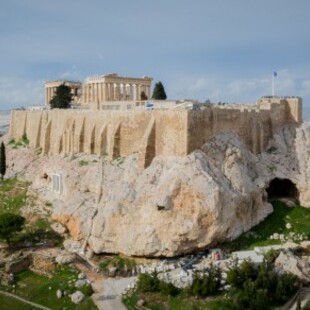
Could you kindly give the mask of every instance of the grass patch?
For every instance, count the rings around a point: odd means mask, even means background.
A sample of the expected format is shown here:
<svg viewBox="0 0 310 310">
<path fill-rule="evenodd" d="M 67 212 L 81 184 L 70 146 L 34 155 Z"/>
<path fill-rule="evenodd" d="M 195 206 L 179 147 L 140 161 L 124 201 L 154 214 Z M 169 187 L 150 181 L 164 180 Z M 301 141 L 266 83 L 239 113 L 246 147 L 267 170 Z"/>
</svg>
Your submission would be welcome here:
<svg viewBox="0 0 310 310">
<path fill-rule="evenodd" d="M 125 157 L 122 157 L 120 156 L 116 158 L 112 161 L 113 164 L 118 166 L 124 163 L 125 159 Z"/>
<path fill-rule="evenodd" d="M 11 212 L 10 213 L 21 215 L 21 208 L 28 204 L 33 197 L 27 197 L 27 191 L 30 184 L 31 183 L 27 182 L 19 181 L 16 177 L 11 179 L 6 179 L 0 182 L 0 214 Z M 62 239 L 58 234 L 51 230 L 50 226 L 50 222 L 42 216 L 38 214 L 33 214 L 34 218 L 30 221 L 26 219 L 26 222 L 23 230 L 14 236 L 13 236 L 11 241 L 13 245 L 14 244 L 23 242 L 27 241 L 32 242 L 39 242 L 42 240 L 50 240 L 55 241 L 55 244 L 61 243 Z M 35 203 L 35 201 L 30 203 Z"/>
<path fill-rule="evenodd" d="M 2 295 L 1 293 L 0 295 L 0 299 L 1 309 L 6 310 L 4 309 L 17 310 L 22 310 L 20 309 L 26 310 L 30 310 L 34 309 L 33 307 L 27 304 L 17 300 L 17 299 Z"/>
<path fill-rule="evenodd" d="M 89 165 L 89 161 L 84 160 L 80 160 L 79 163 L 79 165 L 80 167 Z"/>
<path fill-rule="evenodd" d="M 9 145 L 13 148 L 15 149 L 21 147 L 26 147 L 28 146 L 30 141 L 29 140 L 26 135 L 25 133 L 20 139 L 15 139 L 13 138 L 9 140 L 8 145 Z"/>
<path fill-rule="evenodd" d="M 237 239 L 231 242 L 224 244 L 224 247 L 232 251 L 241 250 L 252 249 L 256 246 L 263 246 L 267 245 L 280 244 L 281 240 L 271 240 L 270 237 L 274 233 L 282 234 L 288 237 L 290 233 L 306 235 L 309 240 L 310 236 L 310 210 L 301 206 L 289 207 L 284 203 L 280 201 L 275 201 L 272 203 L 274 210 L 265 220 Z M 292 229 L 287 229 L 285 225 L 289 223 L 292 225 Z"/>
<path fill-rule="evenodd" d="M 89 296 L 92 292 L 88 285 L 81 289 L 74 288 L 74 284 L 77 279 L 78 271 L 69 266 L 63 266 L 56 268 L 51 279 L 34 273 L 30 271 L 25 271 L 19 274 L 15 277 L 16 283 L 15 289 L 10 289 L 11 292 L 28 300 L 56 310 L 64 309 L 97 309 L 97 308 Z M 68 295 L 59 299 L 57 298 L 56 293 L 58 289 L 65 291 L 70 294 L 80 289 L 84 293 L 88 293 L 87 297 L 78 306 L 72 303 Z M 0 294 L 0 302 L 2 297 Z M 24 309 L 23 307 L 18 309 Z"/>
<path fill-rule="evenodd" d="M 21 213 L 20 212 L 20 208 L 26 204 L 27 196 L 27 190 L 30 183 L 26 182 L 19 181 L 15 178 L 11 179 L 6 179 L 0 182 L 0 214 L 3 213 L 9 212 L 17 214 Z"/>
</svg>

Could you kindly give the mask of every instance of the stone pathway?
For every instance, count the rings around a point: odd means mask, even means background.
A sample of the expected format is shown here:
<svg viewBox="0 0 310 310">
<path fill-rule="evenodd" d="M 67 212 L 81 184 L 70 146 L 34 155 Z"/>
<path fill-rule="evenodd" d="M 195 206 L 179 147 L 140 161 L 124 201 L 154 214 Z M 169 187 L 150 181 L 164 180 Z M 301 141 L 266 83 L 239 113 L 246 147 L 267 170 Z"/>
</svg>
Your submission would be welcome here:
<svg viewBox="0 0 310 310">
<path fill-rule="evenodd" d="M 99 310 L 126 310 L 126 308 L 122 302 L 122 292 L 126 289 L 128 285 L 133 284 L 135 281 L 136 277 L 130 277 L 126 278 L 117 278 L 99 279 L 92 284 L 93 288 L 94 288 L 95 292 L 92 296 L 93 301 L 97 306 Z"/>
<path fill-rule="evenodd" d="M 134 283 L 137 277 L 119 278 L 105 278 L 101 272 L 96 272 L 91 268 L 85 264 L 80 261 L 74 264 L 80 271 L 86 275 L 87 279 L 91 281 L 91 285 L 95 293 L 91 297 L 99 310 L 126 310 L 126 308 L 122 302 L 122 294 L 129 284 Z"/>
</svg>

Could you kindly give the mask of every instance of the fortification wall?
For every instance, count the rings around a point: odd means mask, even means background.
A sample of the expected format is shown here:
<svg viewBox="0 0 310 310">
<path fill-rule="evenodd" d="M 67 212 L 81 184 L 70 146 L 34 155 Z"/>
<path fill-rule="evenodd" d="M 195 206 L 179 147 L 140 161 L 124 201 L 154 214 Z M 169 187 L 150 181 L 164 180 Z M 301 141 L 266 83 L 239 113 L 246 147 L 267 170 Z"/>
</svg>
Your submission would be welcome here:
<svg viewBox="0 0 310 310">
<path fill-rule="evenodd" d="M 294 97 L 292 98 L 263 98 L 258 100 L 257 106 L 242 106 L 235 107 L 234 105 L 210 107 L 202 111 L 189 111 L 188 124 L 188 153 L 202 146 L 206 141 L 219 132 L 228 131 L 235 131 L 252 152 L 257 153 L 262 152 L 267 146 L 269 141 L 278 129 L 286 125 L 299 125 L 302 121 L 302 104 L 300 98 Z"/>
<path fill-rule="evenodd" d="M 144 159 L 150 155 L 145 153 L 151 153 L 153 157 L 157 155 L 172 155 L 183 156 L 187 154 L 187 111 L 183 110 L 175 111 L 165 111 L 161 110 L 151 111 L 115 111 L 61 110 L 55 109 L 48 111 L 13 111 L 11 117 L 10 133 L 12 137 L 19 138 L 26 134 L 30 142 L 30 147 L 35 148 L 42 148 L 43 155 L 65 155 L 83 153 L 102 155 L 108 155 L 111 159 L 121 156 L 125 156 L 135 153 L 140 153 L 140 157 Z"/>
<path fill-rule="evenodd" d="M 32 148 L 42 148 L 42 155 L 71 155 L 81 153 L 96 154 L 100 156 L 107 155 L 112 159 L 122 156 L 127 156 L 134 153 L 139 153 L 139 161 L 141 168 L 147 167 L 156 155 L 167 155 L 184 156 L 201 146 L 213 136 L 220 132 L 227 131 L 235 131 L 253 153 L 262 152 L 277 129 L 287 124 L 299 124 L 301 119 L 301 107 L 298 100 L 289 101 L 270 102 L 263 100 L 256 106 L 240 106 L 236 108 L 232 106 L 212 106 L 200 111 L 190 110 L 143 110 L 109 111 L 73 110 L 28 111 L 13 111 L 11 116 L 10 133 L 13 138 L 20 138 L 26 133 Z"/>
</svg>

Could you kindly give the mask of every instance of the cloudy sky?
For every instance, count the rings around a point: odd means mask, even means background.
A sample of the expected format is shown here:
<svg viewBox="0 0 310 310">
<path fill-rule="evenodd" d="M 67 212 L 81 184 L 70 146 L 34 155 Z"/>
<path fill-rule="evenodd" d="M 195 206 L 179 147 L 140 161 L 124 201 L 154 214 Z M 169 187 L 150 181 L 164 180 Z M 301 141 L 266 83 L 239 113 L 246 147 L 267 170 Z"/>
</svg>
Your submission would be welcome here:
<svg viewBox="0 0 310 310">
<path fill-rule="evenodd" d="M 120 0 L 116 1 L 98 0 L 0 0 L 0 109 L 7 109 L 16 107 L 44 103 L 44 80 L 61 79 L 82 80 L 89 76 L 105 74 L 115 72 L 121 75 L 139 77 L 145 75 L 152 76 L 155 82 L 159 80 L 163 82 L 169 98 L 190 98 L 202 100 L 233 102 L 254 102 L 259 96 L 271 94 L 271 77 L 273 71 L 277 71 L 276 86 L 276 95 L 295 95 L 302 96 L 306 105 L 310 106 L 310 0 L 304 0 L 162 0 L 151 1 L 141 0 Z"/>
</svg>

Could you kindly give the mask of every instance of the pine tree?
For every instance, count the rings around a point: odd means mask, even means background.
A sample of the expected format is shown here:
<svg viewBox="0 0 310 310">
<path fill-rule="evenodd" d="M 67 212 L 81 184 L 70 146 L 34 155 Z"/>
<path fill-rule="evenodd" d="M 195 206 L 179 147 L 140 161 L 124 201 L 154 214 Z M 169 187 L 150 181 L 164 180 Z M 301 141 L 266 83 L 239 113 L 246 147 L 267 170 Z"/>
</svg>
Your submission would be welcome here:
<svg viewBox="0 0 310 310">
<path fill-rule="evenodd" d="M 165 100 L 167 97 L 163 84 L 159 81 L 160 82 L 156 83 L 154 88 L 152 98 L 156 100 Z"/>
<path fill-rule="evenodd" d="M 56 93 L 52 100 L 50 101 L 50 105 L 52 109 L 57 108 L 62 109 L 66 109 L 70 107 L 70 102 L 72 101 L 71 88 L 63 84 L 59 86 L 58 86 L 56 90 Z"/>
<path fill-rule="evenodd" d="M 3 178 L 6 172 L 6 157 L 5 146 L 3 142 L 2 141 L 0 148 L 0 170 L 1 180 L 3 180 Z"/>
</svg>

